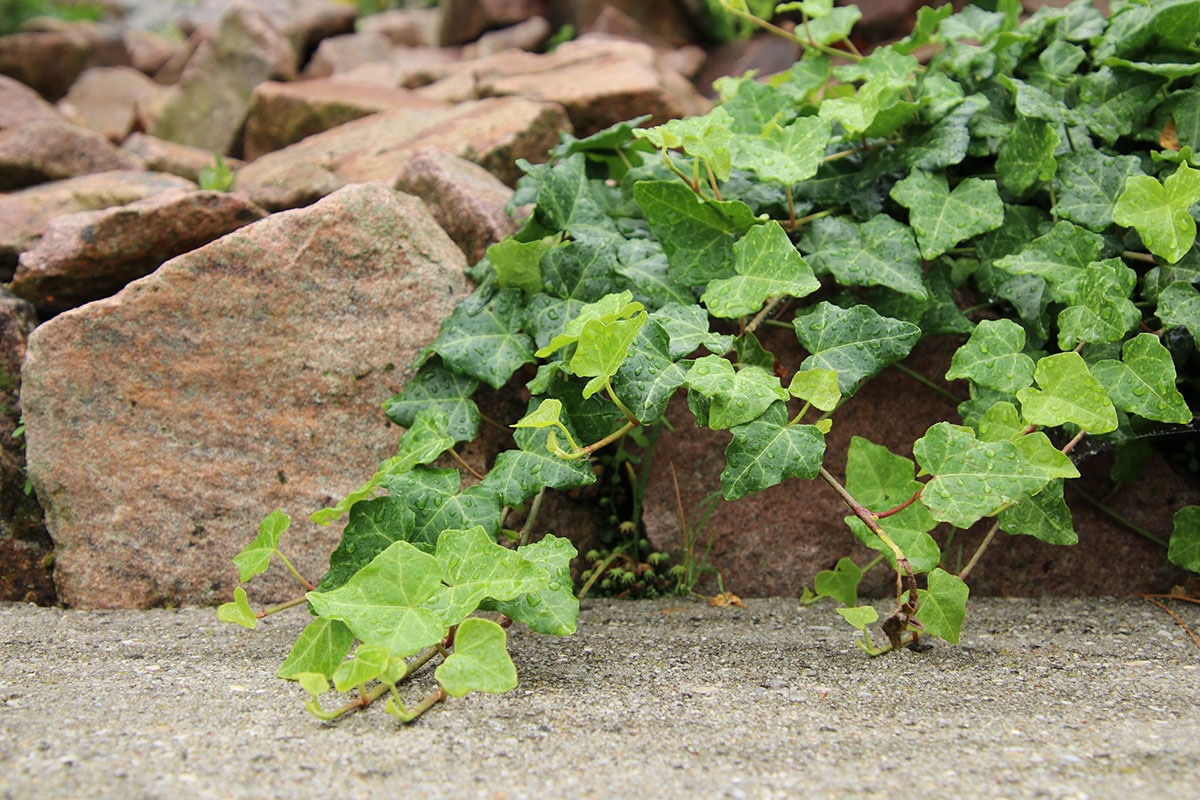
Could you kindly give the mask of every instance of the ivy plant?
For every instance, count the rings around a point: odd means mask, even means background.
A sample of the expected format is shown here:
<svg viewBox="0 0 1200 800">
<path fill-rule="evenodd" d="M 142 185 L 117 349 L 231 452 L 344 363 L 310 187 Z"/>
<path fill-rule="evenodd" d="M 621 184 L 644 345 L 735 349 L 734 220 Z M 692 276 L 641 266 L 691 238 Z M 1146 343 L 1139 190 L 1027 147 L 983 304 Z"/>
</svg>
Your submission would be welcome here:
<svg viewBox="0 0 1200 800">
<path fill-rule="evenodd" d="M 664 421 L 670 399 L 681 393 L 697 426 L 730 432 L 720 490 L 731 501 L 790 480 L 821 480 L 845 502 L 849 531 L 896 571 L 895 605 L 884 619 L 857 595 L 864 567 L 846 559 L 818 575 L 805 600 L 832 599 L 872 655 L 920 644 L 923 633 L 956 643 L 965 620 L 970 572 L 1001 532 L 1065 546 L 1077 540 L 1063 490 L 1084 450 L 1115 449 L 1120 476 L 1135 475 L 1145 438 L 1192 430 L 1200 301 L 1195 215 L 1200 196 L 1200 0 L 1112 1 L 1109 19 L 1083 0 L 1022 18 L 1018 0 L 998 0 L 995 11 L 922 8 L 911 36 L 863 56 L 848 39 L 859 12 L 821 0 L 781 3 L 773 9 L 798 21 L 790 30 L 753 15 L 745 0 L 723 0 L 728 14 L 798 41 L 805 54 L 791 69 L 767 79 L 729 78 L 719 82 L 721 101 L 709 114 L 646 128 L 636 119 L 579 140 L 565 134 L 544 165 L 527 164 L 512 203 L 534 207 L 524 227 L 471 269 L 477 287 L 446 320 L 404 391 L 384 404 L 389 417 L 407 430 L 395 455 L 358 489 L 312 519 L 345 527 L 326 576 L 310 585 L 279 552 L 288 517 L 276 511 L 235 561 L 244 582 L 278 559 L 308 590 L 294 602 L 314 616 L 278 673 L 304 687 L 311 711 L 328 719 L 388 695 L 390 712 L 407 721 L 449 695 L 510 689 L 516 681 L 503 629 L 511 621 L 554 636 L 573 632 L 578 612 L 568 568 L 575 549 L 563 538 L 530 536 L 544 491 L 574 490 L 596 481 L 593 459 Z M 946 374 L 968 399 L 900 454 L 856 435 L 845 464 L 826 464 L 825 436 L 865 381 L 903 360 L 924 336 L 955 335 L 960 343 Z M 455 447 L 481 435 L 475 393 L 483 385 L 531 395 L 526 414 L 512 422 L 512 446 L 466 482 Z M 1200 571 L 1200 507 L 1178 511 L 1164 556 L 1185 570 Z M 784 376 L 758 337 L 766 325 L 789 329 L 807 354 L 796 375 Z M 937 536 L 983 521 L 990 527 L 981 547 L 961 570 L 946 563 Z M 435 658 L 434 690 L 406 707 L 399 687 Z M 241 587 L 220 616 L 252 627 L 258 618 Z M 330 711 L 321 698 L 331 687 L 356 696 Z M 514 509 L 530 518 L 519 532 L 505 526 Z"/>
</svg>

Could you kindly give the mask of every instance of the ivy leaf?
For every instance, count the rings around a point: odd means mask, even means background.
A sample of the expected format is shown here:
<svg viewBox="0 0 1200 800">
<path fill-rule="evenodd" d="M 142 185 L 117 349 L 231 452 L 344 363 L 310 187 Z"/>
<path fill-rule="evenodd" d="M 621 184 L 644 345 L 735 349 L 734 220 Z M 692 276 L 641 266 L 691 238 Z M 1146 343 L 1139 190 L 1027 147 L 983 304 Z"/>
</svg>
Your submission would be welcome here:
<svg viewBox="0 0 1200 800">
<path fill-rule="evenodd" d="M 1051 180 L 1056 173 L 1057 165 L 1054 155 L 1060 140 L 1053 126 L 1045 121 L 1021 116 L 996 161 L 996 168 L 1005 186 L 1016 195 L 1023 195 L 1039 184 Z"/>
<path fill-rule="evenodd" d="M 456 442 L 472 440 L 476 437 L 481 419 L 479 410 L 472 398 L 480 382 L 476 379 L 453 371 L 435 359 L 423 365 L 413 378 L 408 381 L 402 391 L 385 402 L 383 408 L 388 417 L 398 425 L 407 428 L 412 427 L 419 412 L 429 406 L 440 407 L 447 417 L 445 432 Z"/>
<path fill-rule="evenodd" d="M 733 139 L 733 119 L 725 108 L 718 106 L 705 115 L 674 119 L 653 128 L 633 130 L 634 137 L 645 139 L 661 150 L 681 149 L 690 156 L 704 160 L 711 168 L 718 179 L 725 180 L 729 178 L 731 165 L 731 146 Z"/>
<path fill-rule="evenodd" d="M 452 696 L 461 697 L 472 691 L 481 691 L 491 693 L 503 693 L 515 688 L 518 681 L 515 667 L 507 650 L 505 631 L 495 621 L 479 618 L 472 618 L 463 621 L 456 631 L 453 653 L 435 670 L 435 677 L 443 689 Z"/>
<path fill-rule="evenodd" d="M 1182 508 L 1173 517 L 1174 525 L 1168 548 L 1168 559 L 1175 565 L 1187 570 L 1200 573 L 1200 506 L 1193 505 Z"/>
<path fill-rule="evenodd" d="M 1136 274 L 1119 259 L 1114 258 L 1094 263 L 1061 288 L 1060 292 L 1071 304 L 1058 315 L 1060 349 L 1069 350 L 1081 342 L 1099 343 L 1120 341 L 1141 319 L 1141 313 L 1130 299 L 1136 278 Z"/>
<path fill-rule="evenodd" d="M 914 456 L 922 468 L 935 476 L 925 485 L 920 501 L 928 508 L 934 519 L 965 528 L 1027 494 L 1039 491 L 1050 480 L 1023 459 L 1016 446 L 1007 441 L 986 442 L 978 440 L 971 429 L 942 422 L 931 427 L 923 437 L 914 443 Z"/>
<path fill-rule="evenodd" d="M 688 287 L 669 278 L 669 264 L 662 246 L 654 240 L 625 240 L 618 248 L 618 262 L 612 269 L 625 280 L 621 286 L 631 291 L 634 298 L 650 308 L 657 308 L 672 304 L 694 305 L 694 295 Z"/>
<path fill-rule="evenodd" d="M 669 275 L 675 282 L 690 286 L 704 285 L 714 278 L 732 277 L 733 246 L 735 240 L 757 222 L 749 206 L 739 201 L 706 201 L 678 180 L 668 181 L 642 181 L 633 186 L 634 199 L 642 207 L 651 230 L 662 245 L 670 264 Z"/>
<path fill-rule="evenodd" d="M 526 501 L 544 487 L 561 490 L 578 488 L 592 484 L 596 479 L 595 473 L 586 459 L 564 459 L 550 451 L 547 444 L 548 430 L 519 430 L 513 435 L 520 449 L 501 452 L 496 458 L 492 468 L 479 485 L 496 493 L 505 506 L 514 507 Z"/>
<path fill-rule="evenodd" d="M 521 158 L 516 163 L 537 185 L 536 204 L 534 208 L 534 219 L 548 231 L 566 231 L 576 236 L 589 235 L 594 238 L 620 237 L 615 224 L 606 214 L 602 203 L 596 195 L 593 182 L 588 178 L 584 153 L 576 153 L 551 164 L 533 165 Z"/>
<path fill-rule="evenodd" d="M 449 367 L 455 371 L 478 379 L 498 390 L 520 366 L 533 362 L 533 344 L 531 339 L 519 330 L 518 324 L 524 311 L 523 291 L 511 288 L 500 290 L 486 302 L 468 300 L 458 305 L 441 328 L 430 349 L 437 353 Z"/>
<path fill-rule="evenodd" d="M 1112 402 L 1103 387 L 1091 374 L 1082 357 L 1074 351 L 1044 357 L 1036 363 L 1034 379 L 1039 388 L 1025 388 L 1015 394 L 1021 404 L 1023 417 L 1033 424 L 1050 427 L 1071 423 L 1092 434 L 1104 433 L 1117 429 L 1117 417 Z"/>
<path fill-rule="evenodd" d="M 1149 251 L 1174 264 L 1196 243 L 1196 224 L 1188 210 L 1200 201 L 1200 171 L 1191 169 L 1186 163 L 1180 163 L 1176 171 L 1161 184 L 1153 177 L 1142 175 L 1130 176 L 1113 210 L 1113 219 L 1116 224 L 1135 227 Z"/>
<path fill-rule="evenodd" d="M 280 679 L 295 680 L 301 673 L 316 673 L 329 680 L 348 654 L 354 642 L 354 633 L 341 621 L 325 617 L 318 617 L 309 623 L 304 629 L 276 674 Z"/>
<path fill-rule="evenodd" d="M 567 322 L 560 333 L 552 338 L 548 345 L 539 349 L 535 354 L 539 359 L 551 355 L 560 349 L 579 342 L 588 324 L 595 321 L 606 323 L 633 318 L 644 312 L 642 304 L 632 300 L 632 293 L 628 291 L 617 293 L 610 293 L 580 307 L 576 315 Z"/>
<path fill-rule="evenodd" d="M 824 435 L 813 425 L 788 425 L 786 404 L 777 401 L 755 421 L 732 427 L 733 438 L 725 452 L 727 464 L 721 475 L 723 496 L 727 500 L 734 500 L 777 484 L 790 477 L 810 479 L 816 476 L 823 459 L 825 447 Z"/>
<path fill-rule="evenodd" d="M 415 509 L 416 518 L 411 543 L 423 551 L 432 551 L 444 530 L 471 528 L 477 526 L 484 528 L 493 540 L 499 535 L 501 507 L 502 503 L 498 494 L 488 486 L 476 485 L 449 495 L 439 502 L 427 504 L 424 508 L 418 505 Z"/>
<path fill-rule="evenodd" d="M 218 609 L 218 619 L 223 622 L 229 622 L 237 624 L 249 629 L 255 629 L 257 625 L 257 617 L 249 604 L 247 594 L 243 588 L 239 586 L 234 589 L 234 601 L 223 603 Z"/>
<path fill-rule="evenodd" d="M 1180 392 L 1176 388 L 1176 369 L 1170 353 L 1154 334 L 1142 333 L 1123 343 L 1121 360 L 1101 360 L 1091 366 L 1091 373 L 1106 391 L 1118 409 L 1160 422 L 1185 424 L 1191 421 L 1193 416 Z"/>
<path fill-rule="evenodd" d="M 322 578 L 317 588 L 321 591 L 328 591 L 342 585 L 360 569 L 394 542 L 411 540 L 415 525 L 415 515 L 403 497 L 386 496 L 356 503 L 349 509 L 349 517 L 338 546 L 330 556 L 329 569 Z"/>
<path fill-rule="evenodd" d="M 272 556 L 278 553 L 278 543 L 281 536 L 290 526 L 290 517 L 281 510 L 277 509 L 264 518 L 260 523 L 256 538 L 231 559 L 239 571 L 239 582 L 245 582 L 267 570 Z"/>
<path fill-rule="evenodd" d="M 945 175 L 918 171 L 896 184 L 889 195 L 910 211 L 910 223 L 916 232 L 922 255 L 931 260 L 943 254 L 955 245 L 972 237 L 998 228 L 1004 221 L 1004 207 L 994 181 L 967 177 L 950 192 Z"/>
<path fill-rule="evenodd" d="M 1184 281 L 1176 281 L 1165 288 L 1159 296 L 1156 314 L 1165 326 L 1184 326 L 1196 342 L 1200 344 L 1200 293 L 1191 284 Z"/>
<path fill-rule="evenodd" d="M 968 153 L 971 137 L 969 125 L 978 112 L 988 106 L 988 100 L 981 94 L 974 94 L 964 98 L 950 111 L 924 132 L 916 135 L 906 146 L 900 155 L 911 170 L 938 170 L 961 163 Z"/>
<path fill-rule="evenodd" d="M 793 396 L 809 402 L 814 406 L 824 411 L 833 411 L 840 402 L 842 397 L 838 382 L 838 374 L 834 370 L 816 368 L 799 371 L 794 375 L 788 387 L 788 392 Z"/>
<path fill-rule="evenodd" d="M 861 226 L 846 217 L 828 217 L 816 220 L 809 226 L 800 242 L 801 247 L 810 252 L 809 261 L 815 269 L 833 274 L 840 284 L 848 286 L 884 286 L 906 295 L 923 299 L 928 295 L 922 276 L 921 257 L 911 228 L 898 222 L 886 214 L 879 214 Z"/>
<path fill-rule="evenodd" d="M 793 322 L 797 338 L 810 354 L 802 363 L 802 369 L 822 368 L 837 371 L 840 391 L 845 395 L 853 394 L 860 381 L 876 374 L 890 364 L 907 356 L 920 337 L 921 329 L 910 323 L 882 316 L 866 305 L 856 305 L 847 310 L 823 301 L 802 314 L 798 314 Z"/>
<path fill-rule="evenodd" d="M 1022 352 L 1026 337 L 1025 329 L 1009 319 L 982 320 L 976 327 L 968 341 L 955 352 L 946 378 L 951 380 L 964 378 L 994 389 L 1011 394 L 1030 385 L 1033 377 L 1034 361 Z"/>
<path fill-rule="evenodd" d="M 1061 480 L 1055 480 L 1035 495 L 1022 497 L 1016 504 L 998 514 L 1000 529 L 1011 534 L 1028 535 L 1047 543 L 1055 545 L 1072 545 L 1078 543 L 1078 537 L 1074 529 L 1071 515 L 1063 496 L 1063 484 Z"/>
<path fill-rule="evenodd" d="M 1052 211 L 1058 216 L 1096 232 L 1102 232 L 1111 226 L 1113 210 L 1128 178 L 1141 174 L 1140 161 L 1135 155 L 1112 155 L 1093 148 L 1085 148 L 1057 156 L 1057 179 L 1061 190 Z"/>
<path fill-rule="evenodd" d="M 857 589 L 863 574 L 861 569 L 847 556 L 839 559 L 833 570 L 823 570 L 817 573 L 814 579 L 814 587 L 817 597 L 829 597 L 849 608 L 857 607 Z"/>
<path fill-rule="evenodd" d="M 1080 103 L 1077 108 L 1082 119 L 1091 132 L 1107 144 L 1113 144 L 1118 138 L 1128 135 L 1143 124 L 1148 113 L 1158 103 L 1158 91 L 1164 81 L 1157 76 L 1123 70 L 1114 70 L 1106 66 L 1081 78 L 1078 85 Z"/>
<path fill-rule="evenodd" d="M 1098 259 L 1103 249 L 1103 237 L 1066 221 L 1059 221 L 1047 233 L 1036 238 L 1018 253 L 1000 258 L 995 263 L 998 268 L 1015 275 L 1036 275 L 1048 281 L 1057 300 L 1065 300 L 1060 293 L 1060 287 L 1073 280 L 1092 263 Z"/>
<path fill-rule="evenodd" d="M 670 304 L 657 310 L 650 315 L 651 320 L 658 323 L 667 333 L 669 338 L 668 356 L 673 361 L 689 355 L 702 346 L 711 353 L 719 355 L 728 351 L 733 343 L 733 336 L 713 333 L 709 328 L 709 316 L 701 306 L 693 304 L 688 305 Z"/>
<path fill-rule="evenodd" d="M 846 488 L 863 505 L 877 512 L 894 508 L 910 500 L 923 486 L 915 477 L 916 467 L 910 459 L 892 453 L 885 447 L 877 445 L 862 437 L 853 436 L 847 453 L 846 474 Z M 903 551 L 916 571 L 930 570 L 940 562 L 941 554 L 938 545 L 928 533 L 937 523 L 921 503 L 913 503 L 901 511 L 877 522 Z M 844 518 L 854 535 L 868 547 L 884 554 L 894 566 L 895 559 L 890 548 L 858 518 L 853 516 Z"/>
<path fill-rule="evenodd" d="M 961 579 L 937 567 L 928 574 L 928 590 L 917 590 L 920 603 L 916 616 L 917 621 L 921 623 L 927 633 L 939 637 L 952 644 L 958 644 L 962 625 L 965 619 L 967 601 L 969 597 L 969 589 Z"/>
<path fill-rule="evenodd" d="M 551 249 L 541 260 L 542 276 L 545 293 L 559 298 L 587 303 L 593 303 L 610 293 L 618 251 L 616 243 L 610 240 L 587 239 L 566 242 Z"/>
<path fill-rule="evenodd" d="M 663 415 L 671 398 L 686 379 L 686 369 L 671 359 L 670 338 L 664 327 L 652 318 L 642 328 L 616 373 L 613 379 L 614 392 L 639 421 L 644 423 L 653 422 Z"/>
<path fill-rule="evenodd" d="M 647 313 L 643 311 L 631 318 L 614 320 L 594 319 L 585 323 L 574 353 L 568 362 L 573 373 L 579 376 L 592 378 L 583 391 L 583 399 L 588 398 L 603 388 L 617 371 L 628 355 L 631 347 L 647 320 Z"/>
<path fill-rule="evenodd" d="M 401 438 L 397 455 L 385 461 L 368 481 L 350 493 L 335 506 L 319 510 L 310 515 L 310 520 L 319 525 L 327 525 L 339 518 L 360 501 L 369 499 L 378 487 L 420 465 L 430 463 L 453 445 L 455 441 L 445 434 L 447 419 L 445 412 L 435 406 L 426 408 L 418 413 L 412 426 Z"/>
<path fill-rule="evenodd" d="M 437 612 L 446 628 L 457 625 L 477 609 L 486 596 L 503 602 L 545 588 L 550 580 L 549 574 L 542 568 L 525 559 L 521 554 L 497 544 L 481 526 L 466 529 L 444 530 L 438 538 L 435 556 L 440 567 L 444 588 L 425 603 Z"/>
<path fill-rule="evenodd" d="M 332 677 L 335 688 L 340 692 L 346 692 L 355 687 L 363 685 L 381 676 L 389 669 L 390 653 L 385 647 L 363 644 L 356 649 L 353 658 L 342 663 L 335 671 Z"/>
<path fill-rule="evenodd" d="M 495 269 L 498 283 L 503 288 L 513 287 L 520 289 L 529 295 L 541 292 L 543 288 L 541 260 L 545 253 L 554 248 L 554 244 L 547 238 L 526 242 L 522 242 L 514 238 L 507 238 L 488 247 L 486 253 L 487 259 Z"/>
<path fill-rule="evenodd" d="M 789 395 L 776 376 L 761 367 L 749 366 L 737 371 L 729 361 L 717 356 L 706 356 L 695 361 L 689 369 L 686 381 L 691 391 L 710 399 L 706 425 L 715 430 L 730 428 L 756 419 L 776 401 L 788 399 Z"/>
<path fill-rule="evenodd" d="M 539 633 L 562 636 L 575 633 L 580 603 L 574 593 L 569 563 L 578 553 L 568 539 L 548 535 L 537 542 L 519 547 L 517 552 L 529 562 L 546 571 L 551 579 L 545 588 L 508 601 L 485 600 L 480 607 L 484 610 L 499 612 Z"/>
<path fill-rule="evenodd" d="M 713 280 L 708 285 L 701 299 L 715 317 L 736 318 L 757 312 L 769 298 L 780 296 L 803 297 L 819 289 L 820 285 L 809 266 L 797 251 L 779 223 L 773 221 L 750 229 L 734 246 L 734 277 Z"/>
<path fill-rule="evenodd" d="M 733 166 L 755 173 L 762 181 L 770 181 L 792 186 L 815 175 L 822 163 L 831 134 L 830 123 L 819 117 L 802 117 L 784 127 L 772 124 L 765 132 L 755 131 L 753 135 L 739 135 L 733 141 Z"/>
<path fill-rule="evenodd" d="M 340 588 L 327 592 L 309 592 L 306 597 L 318 615 L 344 621 L 357 638 L 368 644 L 377 644 L 387 648 L 397 657 L 404 657 L 439 642 L 447 630 L 434 610 L 418 607 L 428 601 L 441 586 L 439 564 L 433 556 L 422 552 L 407 542 L 397 542 L 381 553 Z"/>
<path fill-rule="evenodd" d="M 771 123 L 786 124 L 795 116 L 795 105 L 789 94 L 770 84 L 758 81 L 749 76 L 739 77 L 728 76 L 720 78 L 713 84 L 722 98 L 721 105 L 731 117 L 734 134 L 761 135 Z M 735 164 L 737 158 L 735 145 Z"/>
<path fill-rule="evenodd" d="M 854 6 L 832 8 L 827 14 L 809 20 L 804 27 L 797 32 L 820 44 L 828 44 L 846 39 L 862 16 L 861 11 Z"/>
</svg>

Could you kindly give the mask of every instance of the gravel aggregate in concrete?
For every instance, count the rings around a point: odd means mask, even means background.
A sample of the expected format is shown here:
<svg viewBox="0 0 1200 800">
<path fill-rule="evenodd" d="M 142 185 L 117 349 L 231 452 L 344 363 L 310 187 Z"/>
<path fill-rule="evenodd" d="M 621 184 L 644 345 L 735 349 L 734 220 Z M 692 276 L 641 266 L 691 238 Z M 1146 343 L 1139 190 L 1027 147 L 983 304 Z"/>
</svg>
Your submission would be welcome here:
<svg viewBox="0 0 1200 800">
<path fill-rule="evenodd" d="M 0 604 L 0 798 L 237 798 L 296 797 L 609 798 L 900 798 L 921 796 L 1000 798 L 1200 798 L 1200 650 L 1168 615 L 1141 599 L 972 600 L 961 644 L 870 659 L 853 645 L 853 632 L 827 603 L 803 609 L 795 599 L 747 600 L 747 608 L 717 608 L 681 600 L 585 602 L 578 634 L 562 639 L 511 630 L 511 648 L 522 682 L 512 693 L 452 699 L 407 728 L 376 707 L 326 726 L 302 710 L 302 690 L 272 676 L 305 622 L 304 612 L 280 614 L 251 631 L 218 623 L 213 609 L 89 612 Z M 1200 608 L 1178 603 L 1181 617 L 1200 630 Z"/>
</svg>

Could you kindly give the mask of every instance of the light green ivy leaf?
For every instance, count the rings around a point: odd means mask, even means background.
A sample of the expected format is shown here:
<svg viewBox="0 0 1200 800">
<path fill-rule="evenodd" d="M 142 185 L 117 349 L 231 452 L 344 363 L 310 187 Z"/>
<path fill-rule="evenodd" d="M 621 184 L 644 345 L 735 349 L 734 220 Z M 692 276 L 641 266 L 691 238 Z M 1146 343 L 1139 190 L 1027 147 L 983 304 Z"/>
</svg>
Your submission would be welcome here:
<svg viewBox="0 0 1200 800">
<path fill-rule="evenodd" d="M 308 624 L 297 639 L 287 657 L 276 673 L 279 678 L 294 680 L 302 673 L 319 674 L 329 680 L 350 650 L 356 637 L 342 621 L 325 617 L 319 617 Z"/>
<path fill-rule="evenodd" d="M 920 603 L 915 619 L 922 624 L 927 633 L 941 638 L 952 644 L 957 644 L 966 613 L 966 604 L 969 597 L 969 588 L 960 578 L 937 567 L 928 574 L 928 590 L 917 590 Z"/>
<path fill-rule="evenodd" d="M 693 362 L 687 374 L 687 384 L 691 392 L 701 395 L 709 400 L 706 425 L 714 430 L 727 429 L 756 419 L 776 401 L 787 400 L 789 396 L 777 377 L 761 367 L 749 366 L 737 371 L 729 361 L 718 356 L 706 356 Z"/>
<path fill-rule="evenodd" d="M 1032 384 L 1034 361 L 1022 352 L 1027 334 L 1022 326 L 1008 319 L 982 320 L 976 327 L 968 341 L 955 352 L 949 370 L 946 374 L 947 379 L 968 379 L 984 386 L 1011 394 Z"/>
<path fill-rule="evenodd" d="M 1037 362 L 1033 378 L 1038 388 L 1031 387 L 1020 390 L 1016 395 L 1026 420 L 1033 424 L 1050 427 L 1056 427 L 1068 423 L 1076 425 L 1089 433 L 1100 434 L 1115 430 L 1118 424 L 1115 409 L 1105 389 L 1091 374 L 1083 358 L 1074 351 L 1044 357 Z"/>
<path fill-rule="evenodd" d="M 1173 174 L 1160 184 L 1156 178 L 1143 175 L 1130 176 L 1113 210 L 1113 219 L 1116 224 L 1134 227 L 1149 250 L 1170 263 L 1176 263 L 1196 242 L 1196 222 L 1189 213 L 1189 209 L 1200 201 L 1200 172 L 1182 162 Z"/>
<path fill-rule="evenodd" d="M 915 230 L 922 255 L 931 260 L 941 255 L 962 241 L 998 228 L 1004 220 L 1004 206 L 994 181 L 971 178 L 965 179 L 951 191 L 944 175 L 918 171 L 894 185 L 890 196 L 910 211 L 910 225 Z"/>
<path fill-rule="evenodd" d="M 505 631 L 495 621 L 479 618 L 472 618 L 463 621 L 457 630 L 454 643 L 454 651 L 435 671 L 435 677 L 444 690 L 452 696 L 461 697 L 472 691 L 481 691 L 491 693 L 503 693 L 515 688 L 518 682 L 516 669 L 508 653 Z"/>
<path fill-rule="evenodd" d="M 753 422 L 732 427 L 733 439 L 725 450 L 726 466 L 721 475 L 722 491 L 726 500 L 734 500 L 777 484 L 790 477 L 810 479 L 816 476 L 823 459 L 825 447 L 824 435 L 813 425 L 788 425 L 786 404 L 777 402 Z"/>
<path fill-rule="evenodd" d="M 1161 422 L 1183 424 L 1190 422 L 1193 415 L 1176 386 L 1176 369 L 1170 353 L 1152 333 L 1142 333 L 1126 341 L 1122 347 L 1121 361 L 1106 359 L 1091 365 L 1091 373 L 1106 390 L 1116 407 L 1124 411 Z"/>
<path fill-rule="evenodd" d="M 1027 535 L 1047 543 L 1057 545 L 1072 545 L 1078 543 L 1078 537 L 1074 529 L 1070 511 L 1063 498 L 1063 480 L 1055 480 L 1035 495 L 1023 497 L 1014 505 L 1002 511 L 998 516 L 1000 529 L 1010 534 Z"/>
<path fill-rule="evenodd" d="M 757 312 L 768 299 L 779 296 L 803 297 L 819 289 L 820 285 L 809 266 L 797 251 L 779 223 L 773 221 L 750 229 L 734 246 L 734 277 L 710 281 L 701 299 L 715 317 L 736 318 Z"/>
<path fill-rule="evenodd" d="M 239 571 L 239 581 L 245 582 L 267 570 L 272 556 L 278 553 L 278 543 L 281 536 L 290 526 L 290 517 L 280 509 L 276 509 L 264 518 L 260 523 L 256 538 L 231 559 Z"/>
</svg>

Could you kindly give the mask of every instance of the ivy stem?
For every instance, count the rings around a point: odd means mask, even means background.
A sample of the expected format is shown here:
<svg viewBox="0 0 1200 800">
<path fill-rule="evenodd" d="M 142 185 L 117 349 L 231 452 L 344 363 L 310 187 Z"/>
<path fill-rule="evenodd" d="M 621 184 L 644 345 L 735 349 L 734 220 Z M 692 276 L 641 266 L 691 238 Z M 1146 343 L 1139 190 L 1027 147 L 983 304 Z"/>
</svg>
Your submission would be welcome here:
<svg viewBox="0 0 1200 800">
<path fill-rule="evenodd" d="M 708 160 L 704 160 L 704 164 L 707 174 L 710 186 L 713 192 L 715 200 L 719 202 L 722 201 L 722 198 L 715 174 Z"/>
<path fill-rule="evenodd" d="M 602 439 L 590 445 L 581 448 L 571 455 L 576 458 L 588 456 L 607 445 L 612 443 L 618 440 L 641 424 L 635 421 L 630 421 L 620 428 Z"/>
<path fill-rule="evenodd" d="M 693 182 L 692 178 L 682 171 L 669 156 L 668 151 L 664 149 L 662 152 L 663 159 L 668 169 L 679 177 L 697 194 L 702 196 L 697 182 Z"/>
<path fill-rule="evenodd" d="M 1126 259 L 1139 261 L 1153 265 L 1158 264 L 1152 254 L 1126 250 L 1121 254 Z"/>
<path fill-rule="evenodd" d="M 519 546 L 523 546 L 528 543 L 529 536 L 539 514 L 541 505 L 545 494 L 546 487 L 544 485 L 535 496 L 532 502 L 526 519 L 519 533 Z"/>
<path fill-rule="evenodd" d="M 308 591 L 315 590 L 316 586 L 302 576 L 291 562 L 282 552 L 276 549 L 275 553 L 279 558 L 285 567 L 302 586 Z"/>
<path fill-rule="evenodd" d="M 1104 504 L 1072 482 L 1071 488 L 1097 510 L 1104 514 L 1132 532 L 1165 549 L 1169 543 L 1155 534 L 1129 520 L 1110 507 Z"/>
<path fill-rule="evenodd" d="M 856 500 L 840 482 L 822 465 L 818 467 L 818 473 L 825 482 L 830 485 L 848 507 L 891 551 L 897 562 L 897 599 L 903 594 L 903 579 L 906 571 L 910 570 L 907 559 L 903 551 L 879 525 L 876 516 L 868 509 Z"/>
<path fill-rule="evenodd" d="M 1064 455 L 1069 454 L 1086 435 L 1086 431 L 1080 430 L 1068 443 L 1061 448 L 1061 451 Z"/>
<path fill-rule="evenodd" d="M 978 563 L 986 549 L 990 544 L 999 530 L 999 519 L 991 527 L 969 561 L 958 574 L 959 578 L 964 581 L 968 575 Z"/>
<path fill-rule="evenodd" d="M 415 720 L 435 705 L 445 700 L 447 696 L 443 688 L 437 687 L 428 694 L 410 711 L 404 708 L 399 700 L 393 695 L 393 703 L 389 705 L 388 711 L 403 723 L 409 723 Z"/>
<path fill-rule="evenodd" d="M 907 500 L 901 504 L 893 508 L 873 514 L 876 519 L 881 519 L 898 514 L 913 504 L 920 496 L 924 487 L 922 486 Z"/>
<path fill-rule="evenodd" d="M 616 405 L 628 422 L 632 423 L 635 427 L 641 424 L 640 422 L 630 409 L 618 398 L 612 387 L 610 379 L 606 379 L 605 384 L 606 392 L 612 402 Z"/>
<path fill-rule="evenodd" d="M 957 405 L 964 402 L 948 390 L 912 369 L 896 361 L 891 366 L 912 379 L 952 401 Z"/>
<path fill-rule="evenodd" d="M 744 329 L 744 333 L 754 333 L 763 322 L 787 296 L 785 295 L 780 295 L 770 299 Z"/>
<path fill-rule="evenodd" d="M 725 10 L 745 20 L 774 34 L 794 42 L 806 48 L 811 48 L 828 55 L 835 55 L 845 57 L 858 62 L 863 58 L 861 54 L 837 49 L 817 42 L 808 37 L 799 36 L 753 14 L 733 7 L 726 0 L 722 0 L 721 5 Z M 805 26 L 807 31 L 807 17 L 805 17 Z"/>
<path fill-rule="evenodd" d="M 822 211 L 813 213 L 797 219 L 793 228 L 794 229 L 820 218 L 826 217 L 834 213 L 834 209 L 826 209 Z"/>
<path fill-rule="evenodd" d="M 263 609 L 256 613 L 256 617 L 260 619 L 306 602 L 307 600 L 306 596 L 302 596 L 277 605 L 271 606 Z"/>
<path fill-rule="evenodd" d="M 485 477 L 470 466 L 454 448 L 450 448 L 448 451 L 451 456 L 466 470 L 477 479 L 482 481 Z"/>
<path fill-rule="evenodd" d="M 785 191 L 788 209 L 789 221 L 789 230 L 795 231 L 797 223 L 795 213 L 795 208 L 792 188 L 790 184 L 785 184 Z"/>
</svg>

